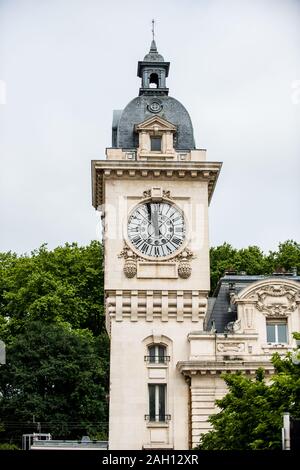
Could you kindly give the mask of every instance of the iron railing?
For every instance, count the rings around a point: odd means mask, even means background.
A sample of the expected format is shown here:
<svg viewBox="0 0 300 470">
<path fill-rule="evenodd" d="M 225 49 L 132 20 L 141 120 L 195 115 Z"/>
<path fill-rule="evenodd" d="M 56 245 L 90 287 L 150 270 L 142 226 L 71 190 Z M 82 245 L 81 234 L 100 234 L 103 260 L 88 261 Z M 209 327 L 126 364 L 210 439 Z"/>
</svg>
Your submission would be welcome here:
<svg viewBox="0 0 300 470">
<path fill-rule="evenodd" d="M 144 361 L 153 364 L 165 364 L 170 361 L 170 356 L 162 355 L 157 355 L 153 356 L 147 355 L 148 356 L 144 356 Z"/>
<path fill-rule="evenodd" d="M 156 415 L 148 414 L 149 415 L 144 415 L 144 419 L 150 422 L 166 422 L 171 420 L 171 415 L 169 414 L 160 414 Z"/>
</svg>

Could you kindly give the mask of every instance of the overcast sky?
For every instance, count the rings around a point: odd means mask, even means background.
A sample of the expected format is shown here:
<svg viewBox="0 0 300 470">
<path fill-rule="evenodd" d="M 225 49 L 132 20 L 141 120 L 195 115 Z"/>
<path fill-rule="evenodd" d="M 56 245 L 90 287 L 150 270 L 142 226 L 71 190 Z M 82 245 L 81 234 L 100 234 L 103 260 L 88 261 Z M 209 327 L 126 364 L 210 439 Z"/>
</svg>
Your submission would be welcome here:
<svg viewBox="0 0 300 470">
<path fill-rule="evenodd" d="M 239 248 L 254 244 L 267 251 L 286 239 L 299 239 L 300 227 L 300 159 L 300 0 L 113 0 L 0 0 L 0 159 L 0 251 L 28 252 L 46 242 L 50 248 L 73 240 L 85 245 L 99 236 L 99 215 L 91 205 L 90 160 L 104 158 L 105 147 L 111 146 L 112 109 L 122 109 L 138 93 L 139 79 L 136 75 L 137 62 L 148 52 L 151 40 L 151 18 L 155 17 L 158 50 L 171 64 L 168 82 L 170 94 L 186 106 L 192 118 L 197 148 L 207 148 L 208 161 L 223 161 L 223 166 L 210 208 L 210 245 L 218 245 L 226 241 Z"/>
</svg>

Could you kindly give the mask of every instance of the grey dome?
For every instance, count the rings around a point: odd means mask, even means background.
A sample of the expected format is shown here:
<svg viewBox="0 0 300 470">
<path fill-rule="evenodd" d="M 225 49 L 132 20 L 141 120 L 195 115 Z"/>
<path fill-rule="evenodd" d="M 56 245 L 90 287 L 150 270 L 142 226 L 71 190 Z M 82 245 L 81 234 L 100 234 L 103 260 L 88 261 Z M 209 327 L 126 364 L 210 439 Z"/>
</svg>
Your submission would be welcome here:
<svg viewBox="0 0 300 470">
<path fill-rule="evenodd" d="M 114 124 L 115 132 L 115 141 L 112 143 L 119 148 L 138 148 L 138 137 L 134 130 L 134 126 L 156 115 L 157 115 L 171 123 L 177 127 L 175 144 L 175 148 L 179 150 L 190 150 L 195 148 L 192 123 L 189 114 L 183 105 L 175 99 L 166 95 L 156 96 L 146 95 L 142 95 L 135 98 L 127 105 L 123 111 L 116 116 L 117 120 Z M 156 113 L 150 111 L 150 106 L 153 101 L 160 104 L 160 111 Z"/>
<path fill-rule="evenodd" d="M 144 62 L 164 62 L 164 59 L 162 55 L 158 53 L 156 44 L 154 40 L 152 40 L 150 49 L 149 53 L 145 55 L 144 60 Z"/>
<path fill-rule="evenodd" d="M 158 53 L 148 53 L 144 58 L 144 62 L 164 62 L 164 59 L 162 55 Z"/>
</svg>

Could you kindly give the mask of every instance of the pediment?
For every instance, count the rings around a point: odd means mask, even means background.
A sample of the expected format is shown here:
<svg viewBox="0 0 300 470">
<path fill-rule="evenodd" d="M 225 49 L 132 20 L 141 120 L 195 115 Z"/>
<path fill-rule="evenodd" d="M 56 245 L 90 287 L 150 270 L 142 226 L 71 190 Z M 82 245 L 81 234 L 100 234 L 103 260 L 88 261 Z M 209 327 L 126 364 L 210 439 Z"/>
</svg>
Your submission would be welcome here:
<svg viewBox="0 0 300 470">
<path fill-rule="evenodd" d="M 291 313 L 296 309 L 300 302 L 300 285 L 298 282 L 287 280 L 279 280 L 270 278 L 270 279 L 256 282 L 239 292 L 235 297 L 234 302 L 237 303 L 249 303 L 254 304 L 257 309 L 266 315 L 278 317 L 279 316 L 285 316 Z"/>
<path fill-rule="evenodd" d="M 136 125 L 135 128 L 136 132 L 145 131 L 163 131 L 176 132 L 177 129 L 176 126 L 158 116 L 154 116 Z"/>
</svg>

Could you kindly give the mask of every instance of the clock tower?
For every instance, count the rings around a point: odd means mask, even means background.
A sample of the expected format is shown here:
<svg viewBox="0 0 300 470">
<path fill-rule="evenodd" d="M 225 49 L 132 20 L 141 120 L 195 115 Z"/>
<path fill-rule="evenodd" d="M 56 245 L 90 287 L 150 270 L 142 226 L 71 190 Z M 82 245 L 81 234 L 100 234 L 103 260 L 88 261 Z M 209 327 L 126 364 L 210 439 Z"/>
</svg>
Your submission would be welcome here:
<svg viewBox="0 0 300 470">
<path fill-rule="evenodd" d="M 190 399 L 190 382 L 179 372 L 178 363 L 189 357 L 189 334 L 194 331 L 203 331 L 209 288 L 208 205 L 213 193 L 221 165 L 217 162 L 206 162 L 206 150 L 195 148 L 192 123 L 188 112 L 180 102 L 170 96 L 166 83 L 170 65 L 159 53 L 153 38 L 149 53 L 138 64 L 137 73 L 141 80 L 139 94 L 123 110 L 113 111 L 112 147 L 106 149 L 106 160 L 92 161 L 92 190 L 94 207 L 102 212 L 105 261 L 105 291 L 106 325 L 111 341 L 109 443 L 109 449 L 187 449 L 191 446 Z"/>
</svg>

